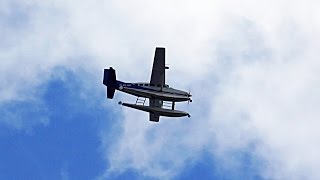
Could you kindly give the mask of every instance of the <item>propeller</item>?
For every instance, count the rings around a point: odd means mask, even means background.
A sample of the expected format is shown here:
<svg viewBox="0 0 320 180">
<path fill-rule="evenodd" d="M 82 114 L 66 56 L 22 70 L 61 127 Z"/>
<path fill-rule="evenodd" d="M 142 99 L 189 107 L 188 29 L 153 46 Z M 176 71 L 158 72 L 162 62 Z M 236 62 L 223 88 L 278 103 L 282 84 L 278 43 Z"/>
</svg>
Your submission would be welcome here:
<svg viewBox="0 0 320 180">
<path fill-rule="evenodd" d="M 191 97 L 191 91 L 189 88 L 188 96 Z M 188 101 L 188 106 L 191 101 L 192 103 L 192 99 L 190 98 Z"/>
</svg>

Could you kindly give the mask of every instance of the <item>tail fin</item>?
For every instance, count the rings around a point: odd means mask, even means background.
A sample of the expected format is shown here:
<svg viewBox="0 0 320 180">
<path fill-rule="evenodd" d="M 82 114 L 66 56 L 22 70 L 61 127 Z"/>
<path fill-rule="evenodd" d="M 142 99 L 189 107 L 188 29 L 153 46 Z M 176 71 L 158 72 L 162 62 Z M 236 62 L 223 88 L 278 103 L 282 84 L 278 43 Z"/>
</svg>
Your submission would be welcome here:
<svg viewBox="0 0 320 180">
<path fill-rule="evenodd" d="M 115 91 L 116 87 L 116 75 L 115 70 L 111 67 L 108 69 L 104 69 L 104 73 L 103 84 L 107 86 L 107 98 L 112 99 L 114 96 Z"/>
</svg>

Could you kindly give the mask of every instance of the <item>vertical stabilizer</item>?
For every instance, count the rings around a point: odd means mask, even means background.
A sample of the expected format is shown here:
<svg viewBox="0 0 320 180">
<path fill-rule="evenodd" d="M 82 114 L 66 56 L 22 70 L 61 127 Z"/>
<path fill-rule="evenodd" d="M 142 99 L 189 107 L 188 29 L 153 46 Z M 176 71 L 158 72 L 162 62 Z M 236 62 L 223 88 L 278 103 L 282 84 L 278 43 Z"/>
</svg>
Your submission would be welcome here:
<svg viewBox="0 0 320 180">
<path fill-rule="evenodd" d="M 103 84 L 107 86 L 107 98 L 112 99 L 113 99 L 116 87 L 116 75 L 115 70 L 111 67 L 108 69 L 104 69 L 104 73 Z"/>
</svg>

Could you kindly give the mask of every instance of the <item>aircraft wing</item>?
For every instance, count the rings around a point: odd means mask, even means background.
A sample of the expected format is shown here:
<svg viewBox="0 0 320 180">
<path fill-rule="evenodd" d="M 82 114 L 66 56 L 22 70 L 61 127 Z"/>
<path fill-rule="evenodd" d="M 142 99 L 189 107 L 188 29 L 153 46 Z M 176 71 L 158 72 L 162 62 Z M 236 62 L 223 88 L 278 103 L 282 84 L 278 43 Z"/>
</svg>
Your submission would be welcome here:
<svg viewBox="0 0 320 180">
<path fill-rule="evenodd" d="M 158 99 L 151 99 L 150 97 L 149 102 L 149 106 L 152 107 L 157 107 L 161 108 L 162 106 L 163 101 Z M 149 113 L 150 121 L 159 122 L 159 119 L 160 115 L 155 113 Z"/>
<path fill-rule="evenodd" d="M 153 113 L 149 113 L 149 117 L 151 117 L 149 119 L 150 121 L 159 122 L 159 120 L 160 116 L 158 115 Z"/>
<path fill-rule="evenodd" d="M 153 65 L 151 77 L 150 84 L 159 85 L 164 86 L 165 82 L 165 48 L 161 48 L 157 47 L 155 51 L 155 53 Z"/>
<path fill-rule="evenodd" d="M 165 48 L 156 47 L 155 53 L 152 71 L 150 83 L 151 85 L 155 85 L 164 86 L 165 84 Z M 149 99 L 149 106 L 154 107 L 162 107 L 162 101 L 157 99 Z M 154 113 L 149 113 L 150 119 L 150 121 L 153 121 L 158 122 L 159 120 L 159 115 Z"/>
</svg>

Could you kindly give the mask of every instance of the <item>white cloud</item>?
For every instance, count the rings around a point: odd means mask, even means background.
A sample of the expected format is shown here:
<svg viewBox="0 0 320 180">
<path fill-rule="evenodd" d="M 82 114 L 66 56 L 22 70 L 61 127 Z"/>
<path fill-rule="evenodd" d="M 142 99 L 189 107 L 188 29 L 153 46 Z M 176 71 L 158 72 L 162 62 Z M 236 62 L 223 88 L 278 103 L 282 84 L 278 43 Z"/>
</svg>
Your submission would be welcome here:
<svg viewBox="0 0 320 180">
<path fill-rule="evenodd" d="M 221 119 L 221 121 L 212 121 L 213 130 L 219 138 L 220 144 L 223 148 L 241 148 L 243 144 L 247 144 L 256 139 L 263 143 L 257 152 L 271 165 L 267 170 L 266 177 L 270 177 L 284 179 L 318 179 L 319 175 L 316 172 L 314 167 L 318 167 L 320 160 L 320 156 L 315 153 L 320 147 L 317 141 L 320 135 L 317 131 L 319 113 L 318 109 L 320 96 L 318 94 L 319 86 L 317 81 L 318 72 L 311 67 L 319 67 L 319 64 L 308 64 L 308 60 L 295 63 L 291 61 L 285 63 L 281 63 L 277 65 L 266 63 L 259 63 L 254 65 L 238 67 L 230 78 L 228 82 L 222 83 L 221 93 L 218 95 L 213 107 L 214 111 L 213 119 Z"/>
<path fill-rule="evenodd" d="M 67 168 L 68 167 L 65 167 L 61 168 L 60 172 L 60 176 L 62 180 L 69 180 L 70 178 L 69 172 Z"/>
<path fill-rule="evenodd" d="M 182 88 L 190 87 L 194 95 L 194 102 L 189 106 L 179 107 L 189 109 L 192 115 L 191 119 L 176 120 L 164 119 L 158 124 L 151 124 L 147 122 L 148 117 L 142 113 L 124 109 L 124 120 L 120 122 L 123 130 L 119 137 L 106 146 L 106 155 L 111 167 L 107 172 L 124 170 L 128 168 L 135 169 L 147 176 L 167 178 L 174 177 L 187 163 L 195 161 L 203 149 L 210 149 L 212 153 L 221 157 L 220 162 L 225 161 L 228 157 L 226 152 L 250 151 L 258 158 L 262 158 L 268 166 L 258 170 L 262 177 L 286 179 L 319 179 L 319 166 L 320 158 L 316 152 L 320 149 L 318 140 L 320 135 L 317 131 L 319 102 L 319 52 L 319 14 L 317 10 L 319 3 L 311 0 L 303 2 L 293 1 L 196 1 L 98 1 L 38 1 L 29 1 L 25 4 L 17 3 L 22 7 L 27 7 L 24 12 L 28 15 L 19 29 L 9 26 L 6 21 L 0 21 L 10 28 L 0 30 L 6 36 L 0 47 L 1 60 L 0 65 L 0 102 L 4 103 L 19 99 L 26 100 L 34 98 L 38 88 L 47 80 L 53 68 L 57 66 L 66 66 L 72 69 L 82 68 L 96 75 L 96 82 L 101 81 L 100 73 L 102 68 L 112 65 L 117 69 L 117 77 L 126 80 L 148 80 L 155 45 L 167 46 L 167 62 L 172 66 L 168 73 L 168 82 Z M 15 11 L 8 1 L 3 1 L 0 11 L 4 19 L 11 17 L 9 12 Z M 253 143 L 257 143 L 255 150 L 247 147 Z M 75 58 L 88 55 L 90 61 L 86 58 Z M 182 82 L 186 77 L 188 81 Z"/>
</svg>

